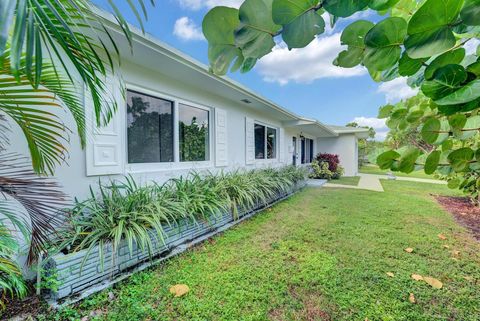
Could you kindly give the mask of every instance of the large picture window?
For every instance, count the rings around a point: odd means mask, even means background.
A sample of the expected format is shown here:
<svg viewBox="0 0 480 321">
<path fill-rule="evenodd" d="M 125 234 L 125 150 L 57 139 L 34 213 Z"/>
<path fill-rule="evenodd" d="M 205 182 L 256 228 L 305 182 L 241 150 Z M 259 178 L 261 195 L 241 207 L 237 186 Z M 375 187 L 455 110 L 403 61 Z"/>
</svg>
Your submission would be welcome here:
<svg viewBox="0 0 480 321">
<path fill-rule="evenodd" d="M 199 161 L 209 161 L 209 111 L 202 109 L 189 106 L 183 104 L 179 104 L 179 138 L 180 160 L 182 162 Z"/>
<path fill-rule="evenodd" d="M 170 162 L 174 162 L 174 151 L 173 144 L 174 140 L 173 113 L 173 102 L 132 91 L 127 91 L 127 119 L 128 163 L 147 163 Z"/>
<path fill-rule="evenodd" d="M 255 124 L 254 130 L 255 140 L 255 159 L 275 159 L 277 155 L 277 129 L 269 127 L 259 124 Z"/>
</svg>

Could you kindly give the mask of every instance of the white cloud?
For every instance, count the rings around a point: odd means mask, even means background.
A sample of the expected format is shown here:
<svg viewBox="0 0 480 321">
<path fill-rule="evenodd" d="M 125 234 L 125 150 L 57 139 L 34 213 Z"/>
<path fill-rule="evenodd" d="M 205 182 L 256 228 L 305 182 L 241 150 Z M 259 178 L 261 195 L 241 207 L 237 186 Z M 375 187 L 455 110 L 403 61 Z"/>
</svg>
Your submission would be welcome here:
<svg viewBox="0 0 480 321">
<path fill-rule="evenodd" d="M 464 47 L 465 47 L 466 53 L 468 55 L 475 54 L 478 46 L 480 45 L 480 40 L 479 40 L 475 38 L 472 39 L 466 43 Z"/>
<path fill-rule="evenodd" d="M 202 30 L 196 25 L 194 21 L 187 17 L 182 17 L 177 19 L 175 23 L 173 33 L 179 38 L 183 40 L 203 40 L 205 39 L 203 35 Z"/>
<path fill-rule="evenodd" d="M 395 103 L 401 100 L 409 98 L 416 95 L 418 93 L 418 89 L 414 89 L 407 85 L 407 77 L 401 77 L 393 80 L 389 82 L 385 82 L 380 85 L 377 92 L 385 94 L 385 96 L 387 103 Z"/>
<path fill-rule="evenodd" d="M 386 126 L 385 119 L 380 119 L 373 117 L 366 117 L 360 116 L 362 117 L 356 117 L 351 121 L 356 123 L 360 126 L 365 126 L 374 128 L 376 132 L 376 136 L 375 139 L 382 141 L 386 138 L 387 134 L 389 131 L 388 127 Z"/>
<path fill-rule="evenodd" d="M 266 82 L 275 82 L 284 85 L 292 81 L 298 83 L 310 83 L 315 80 L 323 78 L 344 78 L 365 75 L 366 71 L 363 67 L 359 67 L 348 69 L 337 67 L 332 64 L 333 60 L 337 57 L 338 53 L 344 49 L 340 44 L 340 32 L 330 36 L 326 36 L 317 38 L 305 48 L 289 50 L 284 44 L 277 45 L 274 49 L 272 53 L 262 58 L 258 63 L 257 70 Z"/>
<path fill-rule="evenodd" d="M 177 0 L 181 7 L 195 11 L 206 8 L 207 9 L 214 8 L 212 7 L 219 6 L 225 6 L 230 7 L 239 8 L 240 6 L 244 1 L 245 0 Z"/>
</svg>

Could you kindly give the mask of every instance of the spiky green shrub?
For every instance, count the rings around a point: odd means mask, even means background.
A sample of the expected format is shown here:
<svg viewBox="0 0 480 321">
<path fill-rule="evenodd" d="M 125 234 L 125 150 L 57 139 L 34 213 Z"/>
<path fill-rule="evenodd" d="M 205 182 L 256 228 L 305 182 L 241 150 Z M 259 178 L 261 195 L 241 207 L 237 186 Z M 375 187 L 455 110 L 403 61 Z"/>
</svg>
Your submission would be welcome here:
<svg viewBox="0 0 480 321">
<path fill-rule="evenodd" d="M 196 173 L 170 180 L 163 185 L 153 184 L 139 187 L 132 177 L 127 177 L 125 182 L 114 181 L 107 184 L 99 184 L 98 193 L 91 192 L 91 197 L 83 202 L 77 202 L 75 207 L 69 211 L 68 226 L 62 234 L 59 248 L 67 248 L 71 251 L 87 250 L 86 260 L 94 248 L 98 247 L 100 259 L 104 261 L 104 251 L 107 245 L 112 245 L 113 259 L 122 241 L 126 241 L 132 254 L 134 244 L 138 245 L 142 251 L 153 252 L 152 230 L 158 242 L 164 242 L 165 235 L 164 226 L 187 220 L 192 222 L 208 221 L 230 209 L 235 220 L 239 217 L 239 210 L 250 210 L 256 208 L 257 203 L 266 203 L 279 195 L 288 191 L 298 182 L 306 178 L 305 170 L 293 167 L 286 167 L 278 169 L 267 169 L 203 175 Z"/>
<path fill-rule="evenodd" d="M 26 295 L 27 291 L 20 268 L 15 261 L 15 254 L 18 248 L 17 244 L 6 227 L 1 221 L 0 224 L 0 310 L 3 310 L 5 306 L 4 301 L 7 296 L 13 296 L 21 298 Z"/>
</svg>

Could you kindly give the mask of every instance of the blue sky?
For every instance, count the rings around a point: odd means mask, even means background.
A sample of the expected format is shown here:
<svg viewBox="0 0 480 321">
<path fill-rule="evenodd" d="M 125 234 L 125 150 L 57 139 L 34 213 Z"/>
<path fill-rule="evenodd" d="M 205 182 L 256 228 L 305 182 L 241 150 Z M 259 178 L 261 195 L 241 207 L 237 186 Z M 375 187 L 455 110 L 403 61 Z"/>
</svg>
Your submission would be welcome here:
<svg viewBox="0 0 480 321">
<path fill-rule="evenodd" d="M 246 74 L 234 73 L 229 76 L 269 99 L 301 115 L 319 120 L 327 124 L 343 125 L 354 120 L 362 124 L 375 127 L 380 134 L 378 138 L 384 136 L 386 129 L 383 122 L 376 119 L 378 108 L 388 102 L 394 102 L 412 95 L 412 90 L 406 86 L 403 79 L 383 84 L 373 82 L 364 68 L 344 69 L 332 66 L 332 61 L 341 49 L 339 37 L 343 27 L 349 23 L 352 19 L 339 23 L 332 31 L 330 27 L 310 45 L 304 49 L 288 51 L 279 39 L 279 44 L 270 55 L 262 59 L 253 70 Z M 190 55 L 208 65 L 207 52 L 208 45 L 201 32 L 201 23 L 204 16 L 212 6 L 219 5 L 238 6 L 242 0 L 160 0 L 155 7 L 148 6 L 149 19 L 145 24 L 146 31 L 166 43 Z M 116 1 L 127 20 L 138 26 L 136 20 L 125 1 Z M 364 12 L 359 17 L 371 20 L 379 20 L 375 15 Z M 102 7 L 107 8 L 107 0 L 93 0 Z"/>
</svg>

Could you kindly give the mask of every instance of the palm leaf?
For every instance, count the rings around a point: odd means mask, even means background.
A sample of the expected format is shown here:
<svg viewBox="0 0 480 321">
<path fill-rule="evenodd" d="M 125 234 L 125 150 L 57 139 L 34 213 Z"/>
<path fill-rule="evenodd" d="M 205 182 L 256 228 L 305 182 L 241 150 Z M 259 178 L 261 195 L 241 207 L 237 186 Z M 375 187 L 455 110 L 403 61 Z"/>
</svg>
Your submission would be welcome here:
<svg viewBox="0 0 480 321">
<path fill-rule="evenodd" d="M 1 201 L 0 211 L 16 225 L 21 228 L 24 221 L 30 221 L 29 231 L 31 235 L 30 246 L 28 258 L 28 262 L 32 262 L 36 259 L 38 254 L 45 250 L 47 245 L 55 233 L 57 227 L 61 225 L 64 221 L 64 215 L 61 210 L 66 206 L 66 197 L 59 189 L 58 184 L 48 179 L 37 176 L 31 169 L 28 159 L 12 153 L 0 154 L 0 194 L 5 199 Z M 21 211 L 17 208 L 11 206 L 7 207 L 6 200 L 13 200 L 25 210 L 26 218 L 21 218 Z"/>
</svg>

